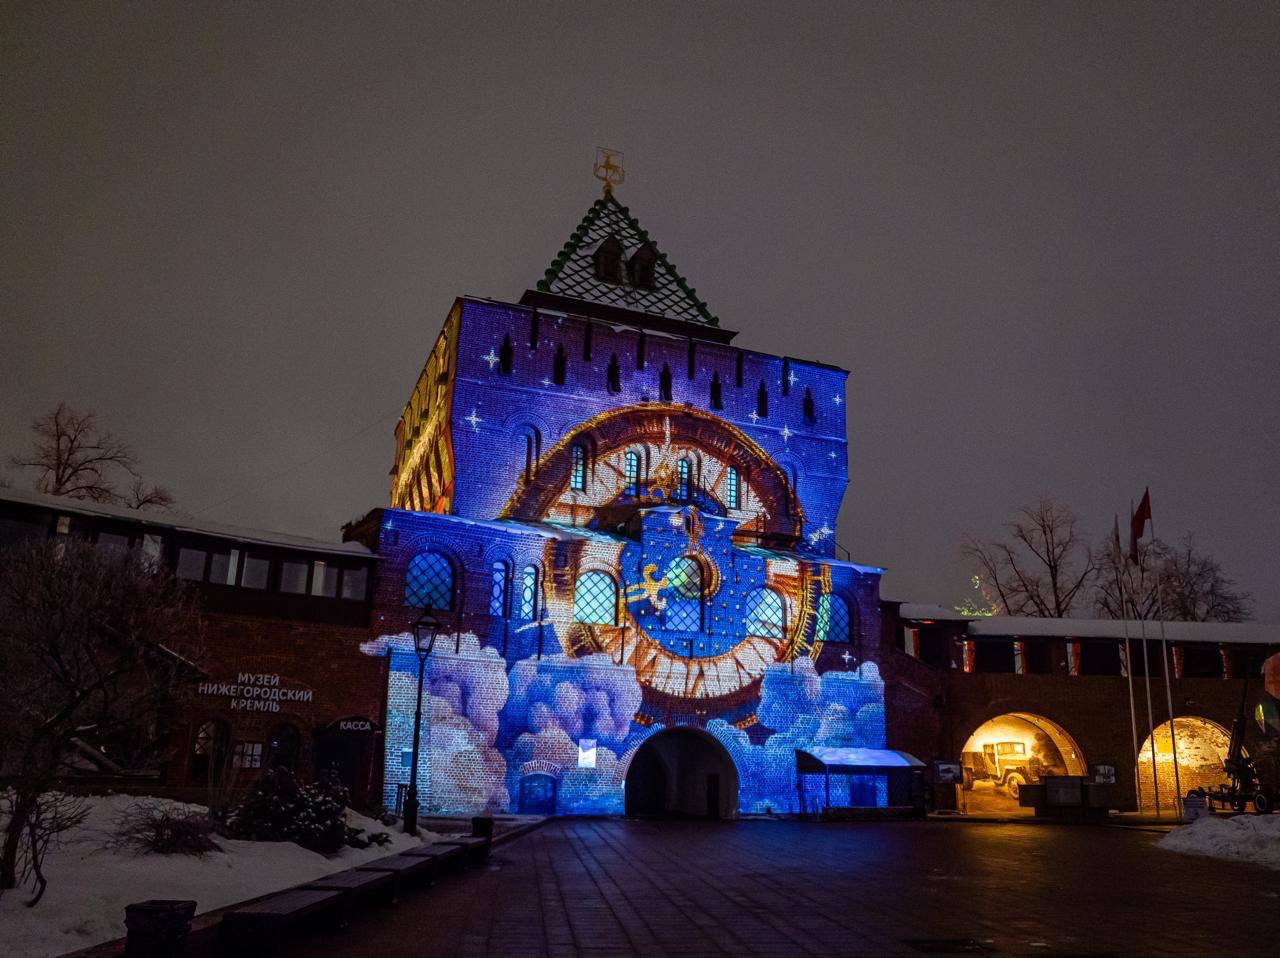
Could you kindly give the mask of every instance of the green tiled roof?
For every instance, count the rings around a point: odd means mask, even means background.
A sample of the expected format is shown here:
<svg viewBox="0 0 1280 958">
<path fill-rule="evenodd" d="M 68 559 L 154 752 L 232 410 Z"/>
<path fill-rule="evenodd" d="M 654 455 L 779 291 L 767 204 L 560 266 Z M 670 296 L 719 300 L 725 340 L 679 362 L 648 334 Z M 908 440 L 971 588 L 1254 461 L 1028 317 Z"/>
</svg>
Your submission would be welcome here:
<svg viewBox="0 0 1280 958">
<path fill-rule="evenodd" d="M 539 291 L 618 308 L 632 310 L 695 323 L 718 326 L 719 322 L 653 240 L 624 206 L 610 193 L 595 202 L 537 285 Z M 624 261 L 647 241 L 657 254 L 653 288 L 639 288 L 625 282 L 611 283 L 596 278 L 593 253 L 610 235 L 622 244 Z"/>
</svg>

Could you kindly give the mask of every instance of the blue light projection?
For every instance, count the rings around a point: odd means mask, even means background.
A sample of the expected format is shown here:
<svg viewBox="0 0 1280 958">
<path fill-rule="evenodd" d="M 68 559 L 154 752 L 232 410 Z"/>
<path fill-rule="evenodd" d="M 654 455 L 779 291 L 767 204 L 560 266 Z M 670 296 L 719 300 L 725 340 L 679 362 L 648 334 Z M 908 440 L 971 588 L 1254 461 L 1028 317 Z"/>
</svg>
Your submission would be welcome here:
<svg viewBox="0 0 1280 958">
<path fill-rule="evenodd" d="M 883 681 L 862 648 L 878 630 L 878 568 L 835 559 L 833 529 L 845 483 L 844 371 L 594 321 L 464 298 L 454 310 L 439 341 L 451 345 L 433 361 L 453 374 L 434 401 L 456 411 L 433 451 L 411 461 L 456 463 L 433 473 L 433 493 L 410 498 L 448 503 L 449 513 L 386 510 L 379 549 L 383 579 L 404 575 L 404 588 L 386 593 L 377 611 L 387 631 L 365 651 L 390 656 L 385 778 L 388 804 L 409 774 L 401 759 L 411 740 L 417 669 L 410 627 L 421 606 L 452 612 L 457 634 L 440 637 L 428 663 L 419 781 L 425 810 L 444 813 L 488 811 L 621 814 L 633 759 L 665 730 L 691 726 L 705 731 L 737 769 L 739 812 L 797 811 L 815 802 L 796 773 L 795 750 L 816 747 L 876 748 L 885 745 Z M 832 801 L 884 804 L 884 783 L 870 776 L 836 782 Z M 416 479 L 393 474 L 401 498 Z"/>
</svg>

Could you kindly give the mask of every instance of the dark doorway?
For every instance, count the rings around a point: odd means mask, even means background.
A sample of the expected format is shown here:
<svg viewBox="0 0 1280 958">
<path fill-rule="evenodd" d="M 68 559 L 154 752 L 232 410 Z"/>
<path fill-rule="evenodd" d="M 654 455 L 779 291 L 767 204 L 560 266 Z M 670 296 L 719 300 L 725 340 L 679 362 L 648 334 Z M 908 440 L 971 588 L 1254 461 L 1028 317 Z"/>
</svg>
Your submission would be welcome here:
<svg viewBox="0 0 1280 958">
<path fill-rule="evenodd" d="M 733 817 L 737 810 L 738 776 L 731 758 L 720 742 L 699 728 L 677 728 L 663 731 L 648 739 L 633 756 L 625 778 L 625 811 L 628 816 L 657 817 L 703 817 L 715 819 Z"/>
<path fill-rule="evenodd" d="M 548 773 L 531 773 L 520 778 L 519 789 L 518 810 L 520 814 L 554 815 L 556 810 L 556 798 L 557 786 L 556 779 Z"/>
</svg>

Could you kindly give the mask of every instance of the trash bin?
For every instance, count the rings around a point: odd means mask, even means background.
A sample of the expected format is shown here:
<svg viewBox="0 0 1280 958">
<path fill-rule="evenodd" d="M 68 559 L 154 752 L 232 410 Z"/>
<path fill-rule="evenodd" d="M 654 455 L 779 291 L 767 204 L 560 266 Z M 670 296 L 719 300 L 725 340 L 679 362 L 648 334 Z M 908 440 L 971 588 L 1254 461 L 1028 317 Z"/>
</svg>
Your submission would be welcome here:
<svg viewBox="0 0 1280 958">
<path fill-rule="evenodd" d="M 197 902 L 189 900 L 150 900 L 127 905 L 125 909 L 125 923 L 127 934 L 124 954 L 129 958 L 168 958 L 183 954 Z"/>
<path fill-rule="evenodd" d="M 491 841 L 493 837 L 494 821 L 491 816 L 476 816 L 472 818 L 472 835 L 475 837 L 480 837 Z"/>
</svg>

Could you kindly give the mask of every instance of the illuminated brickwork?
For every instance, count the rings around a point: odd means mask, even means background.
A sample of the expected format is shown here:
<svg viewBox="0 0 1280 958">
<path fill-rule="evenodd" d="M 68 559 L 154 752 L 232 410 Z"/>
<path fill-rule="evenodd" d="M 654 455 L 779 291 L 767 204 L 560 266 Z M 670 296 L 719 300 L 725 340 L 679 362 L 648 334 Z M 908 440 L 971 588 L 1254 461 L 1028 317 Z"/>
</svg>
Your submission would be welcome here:
<svg viewBox="0 0 1280 958">
<path fill-rule="evenodd" d="M 736 349 L 646 236 L 624 233 L 635 222 L 603 201 L 593 208 L 624 232 L 603 253 L 641 265 L 604 264 L 608 295 L 591 296 L 591 251 L 570 250 L 582 315 L 471 299 L 456 302 L 398 430 L 391 509 L 379 513 L 375 545 L 381 558 L 375 607 L 376 638 L 365 651 L 390 656 L 386 741 L 386 800 L 408 779 L 418 670 L 410 630 L 424 607 L 443 608 L 457 619 L 457 633 L 439 638 L 428 661 L 419 778 L 424 808 L 444 812 L 488 810 L 620 813 L 628 765 L 642 743 L 665 728 L 702 728 L 719 743 L 736 768 L 738 810 L 798 809 L 795 748 L 884 746 L 883 687 L 876 664 L 863 658 L 879 631 L 878 568 L 836 559 L 833 529 L 847 481 L 843 369 Z M 622 313 L 617 286 L 645 278 L 644 264 L 655 256 L 667 279 L 663 314 Z M 844 801 L 883 802 L 884 793 L 865 783 Z M 439 448 L 446 467 L 428 479 L 422 470 Z"/>
</svg>

